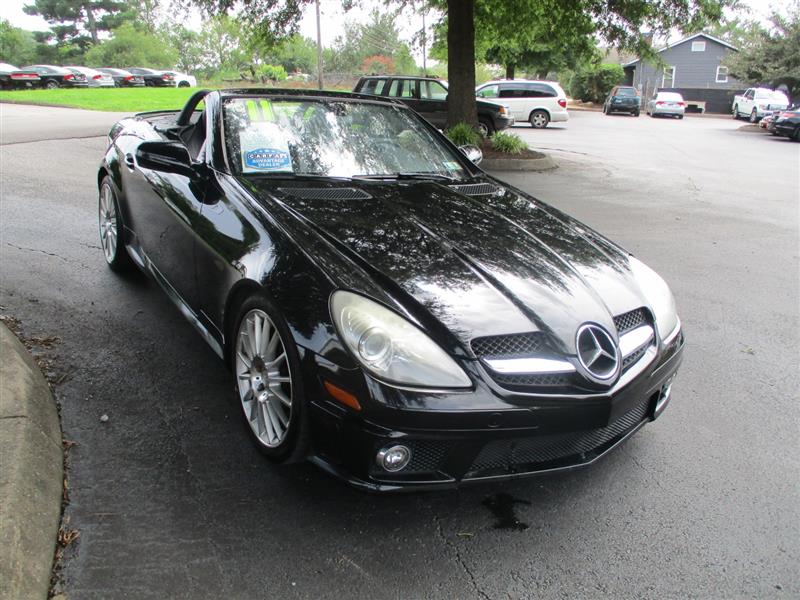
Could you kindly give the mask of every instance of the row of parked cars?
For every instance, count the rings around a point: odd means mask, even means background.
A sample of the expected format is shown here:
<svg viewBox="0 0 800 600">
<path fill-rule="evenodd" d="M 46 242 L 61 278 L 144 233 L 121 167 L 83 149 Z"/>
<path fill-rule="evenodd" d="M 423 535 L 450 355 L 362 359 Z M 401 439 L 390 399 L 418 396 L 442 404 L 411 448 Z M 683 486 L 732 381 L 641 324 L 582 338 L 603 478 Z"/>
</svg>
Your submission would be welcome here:
<svg viewBox="0 0 800 600">
<path fill-rule="evenodd" d="M 788 137 L 796 141 L 800 141 L 800 104 L 791 104 L 788 98 L 783 92 L 764 88 L 749 88 L 742 94 L 735 96 L 732 105 L 732 115 L 734 119 L 745 118 L 776 136 Z"/>
<path fill-rule="evenodd" d="M 565 122 L 569 119 L 566 94 L 557 82 L 518 79 L 489 81 L 478 86 L 476 91 L 479 128 L 486 136 L 520 122 L 528 122 L 533 128 L 546 128 L 550 122 Z M 430 77 L 420 77 L 396 75 L 375 75 L 362 77 L 357 83 L 353 91 L 358 93 L 396 98 L 413 108 L 435 126 L 443 130 L 447 124 L 447 107 L 448 85 L 446 81 Z"/>
<path fill-rule="evenodd" d="M 603 113 L 609 115 L 623 112 L 639 117 L 641 109 L 641 98 L 637 89 L 632 86 L 620 86 L 614 87 L 605 100 L 603 107 Z M 652 117 L 667 117 L 683 119 L 687 104 L 681 94 L 673 92 L 657 91 L 645 105 L 645 113 Z"/>
<path fill-rule="evenodd" d="M 63 87 L 142 87 L 146 86 L 163 87 L 195 87 L 197 83 L 195 77 L 175 71 L 164 71 L 141 67 L 117 68 L 106 67 L 94 68 L 78 66 L 31 65 L 19 68 L 6 63 L 0 63 L 0 89 L 23 89 L 40 88 L 53 89 Z"/>
</svg>

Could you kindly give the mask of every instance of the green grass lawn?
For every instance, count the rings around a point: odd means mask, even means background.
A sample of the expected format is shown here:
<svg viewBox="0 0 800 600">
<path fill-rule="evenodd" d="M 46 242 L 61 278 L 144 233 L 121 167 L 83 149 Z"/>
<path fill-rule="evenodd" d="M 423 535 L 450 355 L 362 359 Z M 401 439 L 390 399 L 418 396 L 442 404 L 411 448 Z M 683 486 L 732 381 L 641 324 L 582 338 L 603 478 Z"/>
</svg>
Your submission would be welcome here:
<svg viewBox="0 0 800 600">
<path fill-rule="evenodd" d="M 37 90 L 5 91 L 0 92 L 0 101 L 29 104 L 54 105 L 100 111 L 123 112 L 139 112 L 166 109 L 180 109 L 197 88 L 145 88 L 100 88 Z"/>
<path fill-rule="evenodd" d="M 90 88 L 39 90 L 0 91 L 0 102 L 62 106 L 98 111 L 135 113 L 153 110 L 176 109 L 182 108 L 187 100 L 198 88 L 159 88 L 144 87 L 140 88 Z"/>
</svg>

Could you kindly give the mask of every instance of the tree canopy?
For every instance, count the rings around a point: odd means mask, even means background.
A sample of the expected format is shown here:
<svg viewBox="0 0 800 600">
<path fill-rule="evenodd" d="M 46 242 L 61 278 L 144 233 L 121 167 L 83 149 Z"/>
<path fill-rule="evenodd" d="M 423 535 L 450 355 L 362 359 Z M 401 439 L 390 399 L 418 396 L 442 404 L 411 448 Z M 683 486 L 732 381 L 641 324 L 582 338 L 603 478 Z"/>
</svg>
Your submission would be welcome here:
<svg viewBox="0 0 800 600">
<path fill-rule="evenodd" d="M 800 5 L 796 4 L 789 16 L 782 16 L 774 12 L 771 19 L 772 28 L 768 29 L 760 29 L 741 46 L 739 52 L 731 53 L 726 57 L 725 62 L 732 76 L 751 85 L 767 85 L 775 87 L 785 84 L 795 102 L 800 98 Z"/>
</svg>

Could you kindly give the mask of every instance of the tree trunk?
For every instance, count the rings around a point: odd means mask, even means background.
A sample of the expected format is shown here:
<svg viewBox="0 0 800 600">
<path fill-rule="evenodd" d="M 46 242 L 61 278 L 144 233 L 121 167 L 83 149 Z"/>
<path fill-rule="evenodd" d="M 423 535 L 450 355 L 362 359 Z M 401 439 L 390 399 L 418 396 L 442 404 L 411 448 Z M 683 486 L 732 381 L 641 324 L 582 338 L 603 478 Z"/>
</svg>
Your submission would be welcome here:
<svg viewBox="0 0 800 600">
<path fill-rule="evenodd" d="M 448 51 L 448 127 L 464 122 L 474 125 L 478 123 L 475 93 L 475 43 L 474 20 L 474 0 L 448 0 L 448 31 L 447 35 Z"/>
<path fill-rule="evenodd" d="M 97 44 L 98 42 L 97 26 L 93 12 L 93 8 L 90 3 L 86 2 L 85 8 L 87 16 L 88 26 L 93 44 Z"/>
<path fill-rule="evenodd" d="M 515 77 L 515 69 L 516 65 L 514 64 L 507 64 L 506 67 L 506 74 L 505 78 L 509 80 L 513 80 Z"/>
</svg>

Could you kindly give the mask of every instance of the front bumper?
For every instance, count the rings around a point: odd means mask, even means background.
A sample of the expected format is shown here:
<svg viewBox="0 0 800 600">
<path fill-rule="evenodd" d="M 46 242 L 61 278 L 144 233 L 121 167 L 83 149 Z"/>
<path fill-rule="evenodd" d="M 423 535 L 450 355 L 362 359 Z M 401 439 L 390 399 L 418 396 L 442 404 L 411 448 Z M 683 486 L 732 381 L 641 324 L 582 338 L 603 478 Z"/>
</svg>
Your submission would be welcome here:
<svg viewBox="0 0 800 600">
<path fill-rule="evenodd" d="M 495 127 L 498 132 L 514 125 L 515 121 L 514 117 L 510 116 L 495 116 L 494 121 Z"/>
<path fill-rule="evenodd" d="M 329 473 L 364 491 L 385 492 L 448 488 L 484 481 L 510 479 L 578 468 L 591 464 L 662 413 L 669 401 L 672 382 L 682 359 L 684 337 L 681 333 L 669 352 L 657 357 L 646 369 L 621 388 L 586 397 L 562 397 L 501 393 L 491 385 L 478 385 L 471 393 L 437 394 L 398 390 L 368 379 L 365 388 L 357 396 L 371 395 L 372 399 L 363 402 L 363 414 L 355 413 L 332 400 L 319 384 L 312 393 L 311 420 L 315 449 L 311 461 Z M 354 372 L 342 371 L 318 356 L 304 352 L 305 381 L 314 384 L 324 379 L 351 390 L 357 377 Z M 408 467 L 397 473 L 388 473 L 377 465 L 375 458 L 380 449 L 401 443 L 412 451 Z"/>
</svg>

